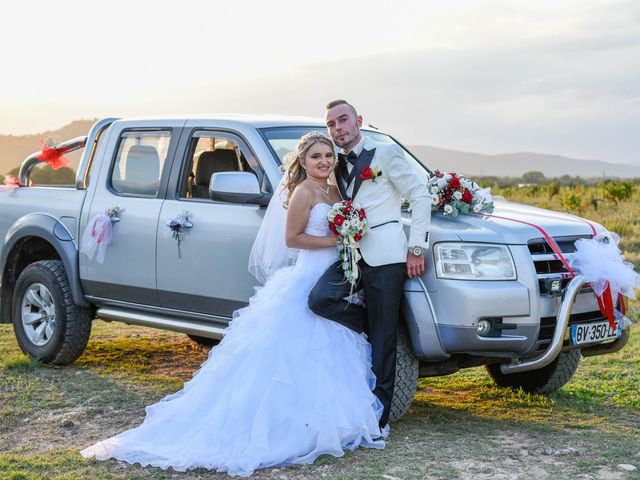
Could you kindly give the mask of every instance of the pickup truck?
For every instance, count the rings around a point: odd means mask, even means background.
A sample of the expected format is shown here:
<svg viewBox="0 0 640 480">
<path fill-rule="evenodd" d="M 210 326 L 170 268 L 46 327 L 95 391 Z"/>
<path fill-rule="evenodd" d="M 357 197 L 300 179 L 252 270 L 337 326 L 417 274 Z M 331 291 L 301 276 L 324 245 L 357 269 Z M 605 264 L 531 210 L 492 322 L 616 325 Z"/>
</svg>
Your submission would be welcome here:
<svg viewBox="0 0 640 480">
<path fill-rule="evenodd" d="M 308 130 L 326 130 L 322 120 L 298 117 L 229 115 L 181 118 L 101 119 L 85 135 L 56 145 L 60 151 L 83 150 L 74 186 L 28 186 L 41 152 L 36 152 L 25 159 L 19 173 L 20 187 L 0 191 L 0 323 L 12 323 L 19 346 L 29 356 L 49 364 L 68 364 L 80 356 L 87 345 L 93 318 L 183 332 L 199 343 L 212 345 L 222 337 L 234 311 L 246 305 L 257 283 L 247 270 L 248 254 L 280 174 L 281 160 Z M 553 237 L 566 256 L 571 256 L 576 239 L 592 237 L 592 227 L 577 217 L 498 200 L 494 217 L 463 215 L 454 218 L 437 213 L 432 216 L 431 248 L 426 254 L 426 274 L 405 282 L 402 306 L 403 320 L 399 337 L 396 382 L 391 418 L 396 420 L 410 407 L 419 377 L 451 374 L 463 368 L 484 366 L 498 385 L 542 393 L 557 390 L 570 380 L 582 356 L 607 354 L 623 348 L 630 333 L 630 321 L 620 315 L 616 328 L 609 328 L 592 290 L 580 275 L 571 277 L 538 230 L 524 223 L 495 218 L 499 216 L 537 224 Z M 79 240 L 93 215 L 111 212 L 113 238 L 103 263 L 79 252 Z M 432 173 L 400 144 L 410 164 L 427 180 Z M 178 240 L 167 224 L 180 214 L 188 216 Z M 371 127 L 362 132 L 379 142 L 397 143 L 394 138 Z M 601 225 L 594 225 L 600 235 L 608 233 Z"/>
</svg>

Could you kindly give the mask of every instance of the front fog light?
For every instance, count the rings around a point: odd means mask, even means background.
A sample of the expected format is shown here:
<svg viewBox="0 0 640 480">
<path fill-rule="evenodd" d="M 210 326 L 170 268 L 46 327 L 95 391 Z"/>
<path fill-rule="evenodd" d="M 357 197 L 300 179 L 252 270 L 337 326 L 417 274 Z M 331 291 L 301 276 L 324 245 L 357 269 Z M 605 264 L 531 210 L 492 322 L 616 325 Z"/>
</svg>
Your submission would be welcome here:
<svg viewBox="0 0 640 480">
<path fill-rule="evenodd" d="M 492 325 L 490 321 L 485 319 L 483 319 L 478 321 L 477 328 L 477 332 L 479 336 L 487 336 L 491 330 Z"/>
</svg>

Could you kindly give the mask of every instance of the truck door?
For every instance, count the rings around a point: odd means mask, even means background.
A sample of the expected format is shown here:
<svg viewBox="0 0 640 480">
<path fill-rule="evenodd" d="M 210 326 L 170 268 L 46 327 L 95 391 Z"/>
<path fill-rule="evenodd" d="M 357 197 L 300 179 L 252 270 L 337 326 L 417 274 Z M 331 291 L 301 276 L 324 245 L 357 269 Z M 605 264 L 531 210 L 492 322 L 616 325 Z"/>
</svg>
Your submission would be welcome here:
<svg viewBox="0 0 640 480">
<path fill-rule="evenodd" d="M 169 191 L 158 220 L 157 255 L 157 283 L 162 307 L 229 318 L 234 310 L 245 305 L 252 294 L 257 283 L 247 270 L 249 253 L 266 209 L 257 205 L 220 202 L 210 200 L 208 194 L 209 181 L 213 173 L 228 171 L 247 171 L 256 175 L 261 185 L 265 185 L 265 176 L 256 158 L 245 141 L 238 135 L 226 131 L 196 130 L 182 140 L 180 150 L 186 151 L 186 157 L 181 163 L 176 160 L 172 179 L 176 178 L 176 191 L 174 195 Z M 167 224 L 172 219 L 187 211 L 191 213 L 190 228 L 185 228 L 180 245 Z"/>
<path fill-rule="evenodd" d="M 135 128 L 136 123 L 116 123 L 100 169 L 99 178 L 95 179 L 96 187 L 88 215 L 83 213 L 83 225 L 87 225 L 89 220 L 96 214 L 104 213 L 112 207 L 119 207 L 121 211 L 113 225 L 113 240 L 107 248 L 104 263 L 99 263 L 95 258 L 90 260 L 84 255 L 80 255 L 80 266 L 84 274 L 83 286 L 90 297 L 106 300 L 110 303 L 126 302 L 149 306 L 159 306 L 156 282 L 156 238 L 158 219 L 165 195 L 169 171 L 183 121 L 174 125 L 167 121 L 150 129 L 148 120 L 143 128 Z"/>
</svg>

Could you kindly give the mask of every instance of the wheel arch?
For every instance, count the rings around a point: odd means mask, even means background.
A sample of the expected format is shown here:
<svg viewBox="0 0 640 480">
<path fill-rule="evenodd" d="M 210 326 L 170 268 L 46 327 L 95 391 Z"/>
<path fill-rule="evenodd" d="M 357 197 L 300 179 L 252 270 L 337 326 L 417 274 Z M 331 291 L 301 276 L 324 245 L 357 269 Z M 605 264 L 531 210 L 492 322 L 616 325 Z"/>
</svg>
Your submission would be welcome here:
<svg viewBox="0 0 640 480">
<path fill-rule="evenodd" d="M 28 264 L 41 260 L 62 260 L 71 287 L 74 303 L 80 306 L 88 306 L 80 282 L 77 244 L 72 235 L 60 221 L 51 215 L 43 213 L 31 213 L 21 218 L 13 224 L 5 236 L 0 254 L 0 323 L 11 323 L 11 298 L 13 294 L 13 289 L 20 274 Z"/>
</svg>

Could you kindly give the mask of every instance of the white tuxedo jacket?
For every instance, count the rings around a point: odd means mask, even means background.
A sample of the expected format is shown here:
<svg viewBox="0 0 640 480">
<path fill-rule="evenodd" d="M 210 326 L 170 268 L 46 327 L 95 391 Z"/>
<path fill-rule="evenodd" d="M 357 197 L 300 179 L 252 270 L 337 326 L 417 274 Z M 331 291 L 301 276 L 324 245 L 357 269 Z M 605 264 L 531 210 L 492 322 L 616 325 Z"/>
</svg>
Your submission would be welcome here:
<svg viewBox="0 0 640 480">
<path fill-rule="evenodd" d="M 428 233 L 431 216 L 431 196 L 425 183 L 405 158 L 402 150 L 398 145 L 375 142 L 367 137 L 363 146 L 363 150 L 358 160 L 352 200 L 363 207 L 367 217 L 368 229 L 359 243 L 362 256 L 368 265 L 377 266 L 395 263 L 406 262 L 409 247 L 419 246 L 425 249 L 428 247 Z M 408 242 L 401 221 L 401 200 L 403 196 L 412 204 L 411 215 L 412 222 Z M 344 199 L 348 198 L 343 173 L 346 168 L 342 159 L 338 165 L 337 182 Z M 366 165 L 382 173 L 374 180 L 364 180 L 359 177 Z"/>
</svg>

